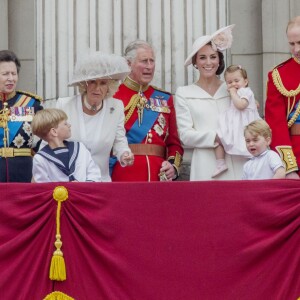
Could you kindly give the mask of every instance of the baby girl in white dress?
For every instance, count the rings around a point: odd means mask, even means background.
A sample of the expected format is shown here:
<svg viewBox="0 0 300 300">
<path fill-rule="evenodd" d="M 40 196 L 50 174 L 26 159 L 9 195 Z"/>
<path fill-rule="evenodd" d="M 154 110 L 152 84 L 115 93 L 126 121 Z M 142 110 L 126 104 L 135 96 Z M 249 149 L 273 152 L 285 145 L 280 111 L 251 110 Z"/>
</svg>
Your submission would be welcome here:
<svg viewBox="0 0 300 300">
<path fill-rule="evenodd" d="M 215 141 L 217 145 L 215 149 L 216 160 L 216 169 L 212 176 L 213 178 L 224 172 L 228 169 L 225 159 L 225 152 L 232 155 L 237 155 L 250 158 L 251 156 L 246 147 L 244 136 L 244 128 L 251 122 L 260 118 L 257 108 L 257 106 L 253 92 L 248 86 L 248 79 L 246 70 L 239 65 L 231 65 L 225 71 L 224 76 L 231 99 L 231 103 L 229 108 L 224 113 L 220 115 L 216 139 Z"/>
</svg>

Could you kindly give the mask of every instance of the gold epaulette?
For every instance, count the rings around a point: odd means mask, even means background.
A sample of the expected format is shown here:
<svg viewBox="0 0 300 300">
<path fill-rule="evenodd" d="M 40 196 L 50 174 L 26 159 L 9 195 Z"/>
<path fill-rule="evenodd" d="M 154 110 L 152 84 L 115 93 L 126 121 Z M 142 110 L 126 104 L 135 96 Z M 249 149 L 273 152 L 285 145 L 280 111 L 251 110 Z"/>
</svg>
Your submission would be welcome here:
<svg viewBox="0 0 300 300">
<path fill-rule="evenodd" d="M 36 94 L 25 91 L 18 90 L 15 92 L 29 96 L 33 98 L 42 102 L 43 100 L 40 96 L 36 95 Z"/>
<path fill-rule="evenodd" d="M 272 72 L 272 79 L 275 86 L 279 93 L 284 96 L 288 98 L 287 101 L 287 107 L 286 118 L 288 119 L 295 106 L 296 101 L 296 97 L 300 92 L 300 83 L 296 89 L 287 90 L 283 83 L 279 72 L 278 69 L 279 68 L 284 65 L 287 61 L 285 61 L 285 62 L 274 68 Z M 294 123 L 300 113 L 300 106 L 298 106 L 293 116 L 288 122 L 288 127 L 290 128 Z"/>
<path fill-rule="evenodd" d="M 299 94 L 300 92 L 300 83 L 299 86 L 294 90 L 287 90 L 284 85 L 282 81 L 281 77 L 278 71 L 278 68 L 274 68 L 272 72 L 272 76 L 273 82 L 278 91 L 283 95 L 287 97 L 293 97 Z"/>
<path fill-rule="evenodd" d="M 277 146 L 275 147 L 281 158 L 285 166 L 286 172 L 287 174 L 293 172 L 298 171 L 298 167 L 297 164 L 296 159 L 291 146 Z"/>
<path fill-rule="evenodd" d="M 161 88 L 159 88 L 155 86 L 151 85 L 154 89 L 162 92 L 167 94 L 171 95 L 173 94 L 169 92 L 164 90 Z"/>
</svg>

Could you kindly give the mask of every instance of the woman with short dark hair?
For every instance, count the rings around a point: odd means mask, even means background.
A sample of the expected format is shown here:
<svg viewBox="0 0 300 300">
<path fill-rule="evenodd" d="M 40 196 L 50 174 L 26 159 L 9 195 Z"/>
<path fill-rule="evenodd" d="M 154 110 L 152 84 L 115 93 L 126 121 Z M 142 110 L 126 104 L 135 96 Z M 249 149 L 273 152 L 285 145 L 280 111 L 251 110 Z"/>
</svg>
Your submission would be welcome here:
<svg viewBox="0 0 300 300">
<path fill-rule="evenodd" d="M 21 66 L 19 59 L 11 50 L 1 50 L 0 53 L 0 182 L 31 182 L 32 176 L 32 157 L 33 137 L 30 124 L 34 115 L 37 111 L 42 109 L 41 102 L 41 98 L 31 93 L 16 90 L 16 86 L 19 78 L 19 74 Z"/>
</svg>

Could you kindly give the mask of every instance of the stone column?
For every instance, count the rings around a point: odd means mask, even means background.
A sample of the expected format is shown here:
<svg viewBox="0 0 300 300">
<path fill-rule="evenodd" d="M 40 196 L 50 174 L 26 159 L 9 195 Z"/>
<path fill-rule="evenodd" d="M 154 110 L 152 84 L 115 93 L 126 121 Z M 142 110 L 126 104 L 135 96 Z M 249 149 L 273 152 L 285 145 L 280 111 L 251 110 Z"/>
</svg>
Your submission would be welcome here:
<svg viewBox="0 0 300 300">
<path fill-rule="evenodd" d="M 9 0 L 8 2 L 8 45 L 9 49 L 15 52 L 21 62 L 21 68 L 19 80 L 17 88 L 23 90 L 29 91 L 34 93 L 36 90 L 36 51 L 35 22 L 36 18 L 35 11 L 35 0 L 29 0 L 25 1 L 19 0 Z"/>
<path fill-rule="evenodd" d="M 231 50 L 231 63 L 241 65 L 247 72 L 249 81 L 249 85 L 253 91 L 257 100 L 260 104 L 260 114 L 263 115 L 263 111 L 262 107 L 264 97 L 263 96 L 264 76 L 262 66 L 263 55 L 262 54 L 262 21 L 261 0 L 254 0 L 250 1 L 246 0 L 229 0 L 229 24 L 236 24 L 236 26 L 233 30 L 233 42 Z"/>
<path fill-rule="evenodd" d="M 290 58 L 290 53 L 287 39 L 286 34 L 286 27 L 289 20 L 298 15 L 300 15 L 300 0 L 283 0 L 279 1 L 267 0 L 262 0 L 262 15 L 263 51 L 263 66 L 264 82 L 266 83 L 268 71 L 272 70 L 276 65 Z M 264 96 L 266 92 L 266 84 L 264 84 Z"/>
<path fill-rule="evenodd" d="M 8 0 L 1 0 L 0 3 L 0 45 L 0 50 L 3 50 L 8 48 Z"/>
</svg>

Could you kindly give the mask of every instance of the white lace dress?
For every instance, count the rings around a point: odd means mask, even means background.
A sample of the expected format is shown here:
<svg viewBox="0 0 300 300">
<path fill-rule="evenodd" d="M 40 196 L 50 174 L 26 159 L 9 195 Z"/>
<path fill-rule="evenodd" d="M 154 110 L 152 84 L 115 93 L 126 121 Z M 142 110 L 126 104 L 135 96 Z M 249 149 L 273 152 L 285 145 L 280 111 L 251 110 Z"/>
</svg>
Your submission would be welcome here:
<svg viewBox="0 0 300 300">
<path fill-rule="evenodd" d="M 230 106 L 225 112 L 219 115 L 218 128 L 217 133 L 220 138 L 226 153 L 233 155 L 237 155 L 247 157 L 252 157 L 246 148 L 246 145 L 244 135 L 244 130 L 245 126 L 251 122 L 260 118 L 255 101 L 254 95 L 252 91 L 249 87 L 244 88 L 240 88 L 237 92 L 240 98 L 244 98 L 248 101 L 248 105 L 245 109 L 241 110 L 237 109 L 231 100 Z"/>
</svg>

